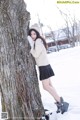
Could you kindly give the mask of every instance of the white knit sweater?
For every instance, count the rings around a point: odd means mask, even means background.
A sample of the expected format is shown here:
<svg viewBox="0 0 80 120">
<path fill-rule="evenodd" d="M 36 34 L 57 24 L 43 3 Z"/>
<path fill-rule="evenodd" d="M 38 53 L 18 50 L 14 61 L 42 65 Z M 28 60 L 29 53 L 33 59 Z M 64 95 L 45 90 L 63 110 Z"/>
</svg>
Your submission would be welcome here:
<svg viewBox="0 0 80 120">
<path fill-rule="evenodd" d="M 33 56 L 35 59 L 37 66 L 45 66 L 49 64 L 49 62 L 47 56 L 47 52 L 44 45 L 42 40 L 39 38 L 35 41 L 35 47 L 36 48 L 32 47 L 30 52 Z"/>
</svg>

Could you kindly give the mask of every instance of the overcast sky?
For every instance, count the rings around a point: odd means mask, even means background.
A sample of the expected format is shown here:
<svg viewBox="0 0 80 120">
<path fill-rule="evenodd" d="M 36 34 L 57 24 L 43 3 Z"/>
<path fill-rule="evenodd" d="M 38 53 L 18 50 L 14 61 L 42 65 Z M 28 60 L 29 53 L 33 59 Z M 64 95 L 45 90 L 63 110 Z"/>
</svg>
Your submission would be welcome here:
<svg viewBox="0 0 80 120">
<path fill-rule="evenodd" d="M 57 4 L 57 0 L 24 0 L 27 4 L 27 9 L 31 14 L 31 25 L 37 22 L 38 22 L 37 15 L 38 13 L 39 15 L 39 17 L 41 21 L 44 25 L 48 25 L 52 27 L 53 30 L 60 28 L 63 28 L 65 25 L 65 21 L 64 19 L 65 15 L 63 16 L 62 17 L 58 9 L 58 8 L 64 12 L 65 13 L 66 13 L 71 16 L 72 19 L 74 14 L 75 16 L 77 17 L 75 18 L 80 20 L 80 13 L 79 15 L 80 9 L 80 4 Z"/>
</svg>

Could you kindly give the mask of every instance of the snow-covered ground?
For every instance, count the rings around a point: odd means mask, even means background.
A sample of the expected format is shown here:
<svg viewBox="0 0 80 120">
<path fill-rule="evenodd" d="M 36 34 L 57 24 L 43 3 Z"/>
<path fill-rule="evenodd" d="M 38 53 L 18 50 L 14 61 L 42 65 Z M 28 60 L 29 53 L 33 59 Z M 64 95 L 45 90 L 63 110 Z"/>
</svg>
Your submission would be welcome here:
<svg viewBox="0 0 80 120">
<path fill-rule="evenodd" d="M 53 103 L 55 102 L 53 98 L 49 93 L 44 90 L 43 90 L 41 82 L 39 82 L 40 84 L 40 89 L 42 97 L 43 104 L 45 108 L 46 108 L 53 112 L 53 113 L 50 117 L 51 119 L 49 120 L 80 120 L 80 103 L 79 105 L 80 97 L 80 46 L 77 46 L 79 47 L 64 49 L 66 50 L 61 50 L 58 52 L 54 52 L 50 54 L 48 54 L 49 60 L 52 67 L 55 73 L 55 76 L 51 78 L 52 83 L 59 95 L 63 97 L 65 100 L 65 101 L 69 102 L 70 105 L 69 108 L 68 112 L 64 113 L 63 115 L 59 113 L 58 115 L 56 112 L 56 105 Z"/>
<path fill-rule="evenodd" d="M 63 115 L 59 113 L 60 114 L 56 114 L 56 105 L 53 103 L 55 102 L 53 98 L 49 93 L 44 90 L 43 90 L 42 86 L 41 81 L 39 82 L 41 94 L 42 95 L 42 99 L 44 107 L 48 109 L 54 113 L 50 116 L 50 120 L 80 120 L 80 103 L 79 105 L 80 97 L 80 46 L 77 46 L 79 47 L 64 49 L 66 50 L 61 50 L 58 52 L 54 52 L 50 54 L 48 54 L 49 60 L 52 67 L 55 73 L 55 76 L 51 78 L 52 83 L 59 95 L 63 97 L 65 100 L 65 101 L 69 102 L 70 105 L 69 108 L 68 112 L 64 113 Z"/>
</svg>

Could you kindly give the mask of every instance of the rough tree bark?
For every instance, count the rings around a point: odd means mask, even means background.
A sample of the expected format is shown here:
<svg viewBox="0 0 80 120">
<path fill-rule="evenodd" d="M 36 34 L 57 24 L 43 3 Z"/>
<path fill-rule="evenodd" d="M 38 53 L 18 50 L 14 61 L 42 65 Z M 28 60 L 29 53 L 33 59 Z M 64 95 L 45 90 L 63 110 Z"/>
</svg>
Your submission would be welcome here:
<svg viewBox="0 0 80 120">
<path fill-rule="evenodd" d="M 29 54 L 30 49 L 29 42 L 28 44 L 27 37 L 27 33 L 29 24 L 30 16 L 29 12 L 27 11 L 26 10 L 26 6 L 23 0 L 0 0 L 0 81 L 2 104 L 2 111 L 4 112 L 8 112 L 9 118 L 9 120 L 14 120 L 12 119 L 19 120 L 34 120 L 39 118 L 37 117 L 41 117 L 44 113 L 44 110 L 41 99 L 41 95 L 39 89 L 39 85 L 35 68 L 34 62 L 32 57 L 30 53 Z"/>
</svg>

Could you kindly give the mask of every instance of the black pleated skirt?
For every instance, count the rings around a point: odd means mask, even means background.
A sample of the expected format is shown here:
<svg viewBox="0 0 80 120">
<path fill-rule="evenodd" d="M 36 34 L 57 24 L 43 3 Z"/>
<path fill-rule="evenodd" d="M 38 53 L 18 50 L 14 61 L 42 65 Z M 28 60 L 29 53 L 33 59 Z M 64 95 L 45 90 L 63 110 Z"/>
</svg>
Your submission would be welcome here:
<svg viewBox="0 0 80 120">
<path fill-rule="evenodd" d="M 40 80 L 44 80 L 49 78 L 50 77 L 55 75 L 53 69 L 52 70 L 50 63 L 49 65 L 43 66 L 39 66 L 39 76 Z"/>
</svg>

